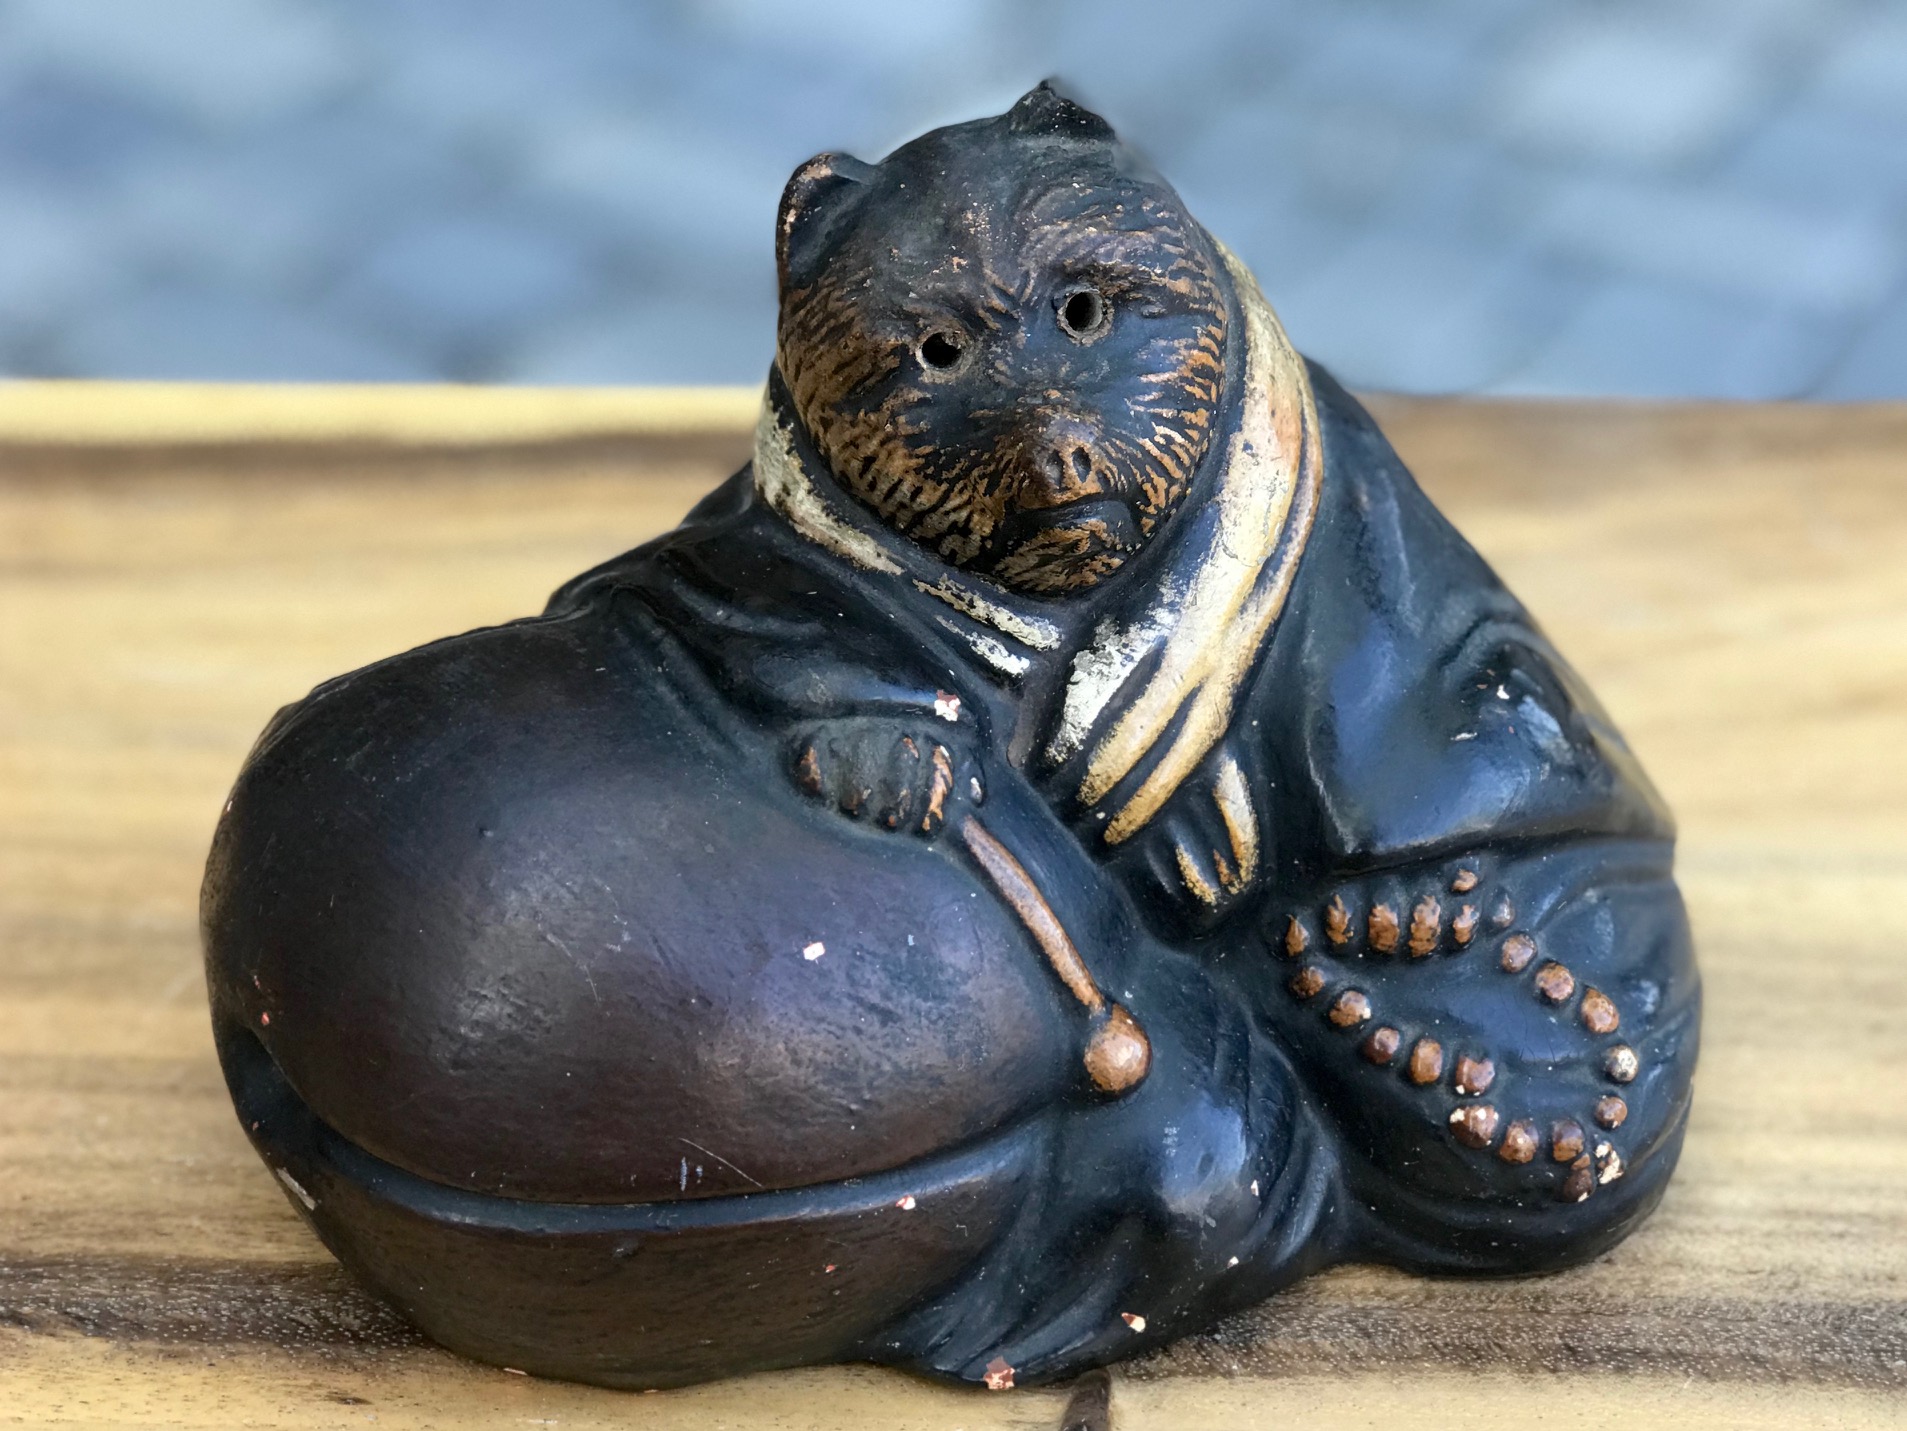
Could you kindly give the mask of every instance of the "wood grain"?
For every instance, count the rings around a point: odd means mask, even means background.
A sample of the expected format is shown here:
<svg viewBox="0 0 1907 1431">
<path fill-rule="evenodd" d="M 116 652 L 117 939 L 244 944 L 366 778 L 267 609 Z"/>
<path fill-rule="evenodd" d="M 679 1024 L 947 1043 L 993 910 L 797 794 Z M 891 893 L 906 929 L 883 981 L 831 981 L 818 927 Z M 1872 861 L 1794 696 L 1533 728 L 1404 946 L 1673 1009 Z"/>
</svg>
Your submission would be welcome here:
<svg viewBox="0 0 1907 1431">
<path fill-rule="evenodd" d="M 439 634 L 534 611 L 557 581 L 664 528 L 745 455 L 747 394 L 625 403 L 551 393 L 506 422 L 479 392 L 380 395 L 262 394 L 220 408 L 215 393 L 66 387 L 57 395 L 0 390 L 0 1425 L 230 1426 L 1058 1427 L 1067 1393 L 965 1394 L 862 1367 L 804 1372 L 640 1398 L 513 1377 L 438 1352 L 351 1283 L 305 1232 L 238 1133 L 212 1058 L 195 942 L 196 883 L 213 819 L 246 748 L 273 708 L 328 675 Z M 1379 414 L 1434 496 L 1507 577 L 1597 689 L 1675 807 L 1709 1005 L 1695 1114 L 1683 1167 L 1659 1213 L 1597 1265 L 1552 1278 L 1476 1284 L 1345 1268 L 1114 1376 L 1112 1425 L 1131 1428 L 1502 1424 L 1907 1425 L 1907 435 L 1907 408 L 1641 407 L 1385 400 Z"/>
</svg>

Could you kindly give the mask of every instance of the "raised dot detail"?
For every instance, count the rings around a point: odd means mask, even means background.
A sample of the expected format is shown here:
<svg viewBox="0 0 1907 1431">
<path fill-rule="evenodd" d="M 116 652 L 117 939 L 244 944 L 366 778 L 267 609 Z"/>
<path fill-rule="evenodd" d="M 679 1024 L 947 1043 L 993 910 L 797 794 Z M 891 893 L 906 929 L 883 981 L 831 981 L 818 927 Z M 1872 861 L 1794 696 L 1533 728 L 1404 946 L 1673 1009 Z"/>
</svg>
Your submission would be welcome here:
<svg viewBox="0 0 1907 1431">
<path fill-rule="evenodd" d="M 1612 999 L 1592 986 L 1585 989 L 1580 1010 L 1583 1022 L 1592 1034 L 1603 1035 L 1614 1033 L 1620 1027 L 1619 1013 Z"/>
<path fill-rule="evenodd" d="M 1598 1100 L 1595 1111 L 1595 1118 L 1598 1124 L 1605 1128 L 1612 1129 L 1619 1127 L 1625 1121 L 1628 1114 L 1628 1108 L 1625 1100 L 1615 1095 L 1608 1095 Z"/>
<path fill-rule="evenodd" d="M 1435 1083 L 1441 1078 L 1443 1067 L 1443 1049 L 1437 1041 L 1427 1038 L 1421 1038 L 1413 1045 L 1408 1064 L 1408 1075 L 1414 1083 L 1424 1087 Z"/>
<path fill-rule="evenodd" d="M 1536 1124 L 1530 1120 L 1520 1120 L 1511 1124 L 1505 1131 L 1503 1141 L 1498 1151 L 1498 1157 L 1509 1164 L 1529 1164 L 1536 1155 L 1540 1143 Z"/>
<path fill-rule="evenodd" d="M 1123 1006 L 1114 1003 L 1106 1020 L 1090 1038 L 1084 1056 L 1084 1065 L 1091 1080 L 1103 1093 L 1122 1094 L 1143 1080 L 1149 1070 L 1151 1053 L 1149 1041 L 1143 1029 Z"/>
<path fill-rule="evenodd" d="M 1633 1049 L 1626 1045 L 1618 1044 L 1607 1051 L 1604 1061 L 1604 1072 L 1614 1081 L 1625 1084 L 1631 1082 L 1639 1073 L 1639 1060 Z"/>
<path fill-rule="evenodd" d="M 1476 887 L 1479 881 L 1478 876 L 1475 871 L 1467 869 L 1460 869 L 1452 881 L 1450 887 L 1452 892 L 1460 894 L 1468 893 Z"/>
<path fill-rule="evenodd" d="M 1393 1062 L 1401 1046 L 1401 1034 L 1397 1029 L 1386 1026 L 1373 1030 L 1360 1046 L 1360 1051 L 1369 1062 L 1379 1066 L 1387 1066 Z"/>
<path fill-rule="evenodd" d="M 1387 904 L 1379 904 L 1371 910 L 1367 924 L 1369 941 L 1373 949 L 1381 953 L 1392 953 L 1397 946 L 1400 930 L 1398 916 Z"/>
<path fill-rule="evenodd" d="M 1505 971 L 1513 974 L 1522 972 L 1536 956 L 1537 948 L 1534 939 L 1526 933 L 1517 933 L 1504 940 L 1501 950 L 1501 966 Z"/>
<path fill-rule="evenodd" d="M 1454 1136 L 1465 1146 L 1475 1149 L 1487 1148 L 1494 1139 L 1499 1121 L 1498 1111 L 1487 1103 L 1458 1108 L 1449 1115 L 1449 1122 Z"/>
<path fill-rule="evenodd" d="M 1334 898 L 1325 911 L 1324 918 L 1326 936 L 1334 946 L 1343 946 L 1349 942 L 1350 934 L 1350 914 L 1341 896 Z"/>
<path fill-rule="evenodd" d="M 1565 1001 L 1573 994 L 1575 986 L 1574 977 L 1566 966 L 1553 961 L 1542 966 L 1535 975 L 1535 989 L 1544 1000 L 1554 1004 L 1559 1004 Z"/>
<path fill-rule="evenodd" d="M 1369 998 L 1359 990 L 1351 989 L 1342 992 L 1329 1008 L 1328 1017 L 1333 1024 L 1341 1028 L 1352 1027 L 1369 1019 L 1373 1013 Z"/>
<path fill-rule="evenodd" d="M 1419 958 L 1429 955 L 1436 949 L 1441 931 L 1442 909 L 1435 899 L 1426 896 L 1413 908 L 1408 947 L 1411 955 Z"/>
<path fill-rule="evenodd" d="M 1326 980 L 1323 972 L 1314 966 L 1307 966 L 1298 970 L 1289 981 L 1289 989 L 1302 1000 L 1312 998 L 1323 989 Z"/>
<path fill-rule="evenodd" d="M 1585 1143 L 1585 1133 L 1580 1124 L 1572 1119 L 1562 1119 L 1552 1123 L 1550 1135 L 1551 1143 L 1551 1156 L 1557 1163 L 1570 1163 L 1583 1154 Z"/>
<path fill-rule="evenodd" d="M 1309 946 L 1309 939 L 1306 929 L 1294 915 L 1289 920 L 1284 939 L 1284 949 L 1287 956 L 1295 958 L 1303 954 Z"/>
<path fill-rule="evenodd" d="M 811 744 L 802 754 L 796 766 L 796 777 L 802 788 L 812 795 L 821 795 L 823 783 L 815 747 Z"/>
<path fill-rule="evenodd" d="M 1562 1201 L 1579 1202 L 1586 1200 L 1594 1191 L 1596 1182 L 1590 1159 L 1586 1154 L 1575 1158 L 1560 1191 Z"/>
<path fill-rule="evenodd" d="M 1499 930 L 1508 928 L 1515 920 L 1515 905 L 1506 895 L 1499 900 L 1492 911 L 1491 920 L 1493 927 Z"/>
<path fill-rule="evenodd" d="M 1479 920 L 1478 910 L 1473 905 L 1464 905 L 1452 921 L 1451 931 L 1455 943 L 1460 947 L 1468 946 L 1472 942 Z"/>
<path fill-rule="evenodd" d="M 1453 1087 L 1458 1094 L 1466 1096 L 1479 1095 L 1487 1091 L 1494 1082 L 1495 1072 L 1493 1061 L 1487 1058 L 1476 1058 L 1462 1054 L 1457 1060 L 1453 1078 Z"/>
</svg>

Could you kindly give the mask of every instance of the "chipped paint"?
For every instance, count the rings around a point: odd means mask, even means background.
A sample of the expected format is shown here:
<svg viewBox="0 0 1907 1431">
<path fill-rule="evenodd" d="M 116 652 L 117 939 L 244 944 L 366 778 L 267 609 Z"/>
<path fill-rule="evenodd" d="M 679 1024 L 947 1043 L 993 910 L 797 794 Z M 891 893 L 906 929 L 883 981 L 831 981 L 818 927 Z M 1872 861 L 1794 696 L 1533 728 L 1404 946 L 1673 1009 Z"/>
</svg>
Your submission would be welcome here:
<svg viewBox="0 0 1907 1431">
<path fill-rule="evenodd" d="M 1147 654 L 1161 642 L 1172 625 L 1172 604 L 1179 587 L 1168 579 L 1161 583 L 1160 603 L 1137 622 L 1123 626 L 1109 619 L 1099 622 L 1089 643 L 1074 656 L 1055 729 L 1047 745 L 1047 759 L 1056 766 L 1077 755 L 1107 708 Z"/>
<path fill-rule="evenodd" d="M 1608 1141 L 1597 1143 L 1594 1153 L 1597 1169 L 1597 1181 L 1599 1185 L 1606 1185 L 1620 1178 L 1624 1171 L 1623 1161 L 1618 1151 Z"/>
<path fill-rule="evenodd" d="M 309 1212 L 316 1209 L 317 1202 L 287 1169 L 281 1168 L 274 1169 L 277 1178 Z"/>
<path fill-rule="evenodd" d="M 1024 676 L 1031 666 L 1031 657 L 1010 651 L 1001 640 L 985 632 L 972 630 L 944 617 L 935 616 L 936 623 L 965 642 L 981 660 L 1001 675 L 1016 680 Z"/>
<path fill-rule="evenodd" d="M 989 625 L 1024 645 L 1042 651 L 1056 649 L 1062 637 L 1059 628 L 1051 622 L 1036 616 L 1014 612 L 997 600 L 986 596 L 952 575 L 945 575 L 932 584 L 915 579 L 914 584 L 918 590 L 943 602 L 969 618 Z"/>
</svg>

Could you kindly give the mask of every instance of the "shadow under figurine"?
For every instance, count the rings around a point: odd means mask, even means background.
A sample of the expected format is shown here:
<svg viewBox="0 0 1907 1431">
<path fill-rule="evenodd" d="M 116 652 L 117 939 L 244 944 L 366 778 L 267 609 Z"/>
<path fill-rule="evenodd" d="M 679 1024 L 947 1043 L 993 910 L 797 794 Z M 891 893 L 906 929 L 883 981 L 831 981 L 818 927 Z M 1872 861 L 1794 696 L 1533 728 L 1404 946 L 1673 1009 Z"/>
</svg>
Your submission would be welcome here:
<svg viewBox="0 0 1907 1431">
<path fill-rule="evenodd" d="M 1355 400 L 1294 352 L 1250 275 L 1098 118 L 1042 85 L 1003 116 L 929 133 L 877 165 L 823 155 L 794 174 L 777 220 L 782 316 L 753 461 L 664 536 L 568 584 L 542 616 L 446 639 L 328 682 L 271 722 L 240 776 L 211 853 L 202 912 L 217 1042 L 242 1122 L 297 1207 L 342 1261 L 447 1347 L 533 1373 L 645 1389 L 794 1364 L 866 1359 L 996 1388 L 1063 1377 L 1198 1328 L 1332 1262 L 1371 1259 L 1432 1273 L 1519 1274 L 1578 1264 L 1621 1239 L 1660 1197 L 1682 1141 L 1697 1043 L 1699 993 L 1663 805 L 1591 696 L 1485 564 L 1428 502 Z"/>
</svg>

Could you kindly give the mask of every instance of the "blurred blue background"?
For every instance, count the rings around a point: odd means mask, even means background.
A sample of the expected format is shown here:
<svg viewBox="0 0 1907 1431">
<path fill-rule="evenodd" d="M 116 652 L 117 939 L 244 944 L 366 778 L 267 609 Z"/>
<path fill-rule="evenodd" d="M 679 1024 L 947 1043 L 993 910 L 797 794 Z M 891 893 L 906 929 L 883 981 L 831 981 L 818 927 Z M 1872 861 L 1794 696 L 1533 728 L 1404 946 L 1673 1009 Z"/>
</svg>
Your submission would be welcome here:
<svg viewBox="0 0 1907 1431">
<path fill-rule="evenodd" d="M 1205 223 L 1250 261 L 1299 344 L 1357 386 L 1417 391 L 1857 398 L 1907 396 L 1907 4 L 1892 0 L 1288 0 L 1152 4 L 1129 0 L 829 0 L 0 0 L 0 373 L 23 376 L 587 383 L 759 381 L 769 359 L 773 321 L 772 212 L 785 175 L 812 151 L 843 147 L 871 159 L 926 127 L 997 110 L 1049 72 L 1154 157 Z"/>
</svg>

